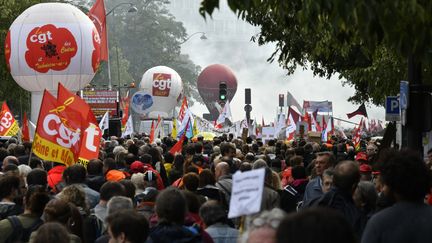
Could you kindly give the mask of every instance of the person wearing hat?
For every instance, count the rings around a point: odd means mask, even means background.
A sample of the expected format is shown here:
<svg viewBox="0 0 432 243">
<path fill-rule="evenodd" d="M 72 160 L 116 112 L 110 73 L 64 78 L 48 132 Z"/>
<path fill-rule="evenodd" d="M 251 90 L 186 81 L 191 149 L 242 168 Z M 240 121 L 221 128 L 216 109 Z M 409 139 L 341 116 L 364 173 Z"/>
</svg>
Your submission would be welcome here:
<svg viewBox="0 0 432 243">
<path fill-rule="evenodd" d="M 366 153 L 362 152 L 358 152 L 356 156 L 355 155 L 355 160 L 361 164 L 369 163 L 368 162 L 368 157 Z"/>
<path fill-rule="evenodd" d="M 130 166 L 130 171 L 132 174 L 137 173 L 144 173 L 144 178 L 146 174 L 146 172 L 153 172 L 152 177 L 150 177 L 150 178 L 156 182 L 155 188 L 156 188 L 159 190 L 163 190 L 165 187 L 163 183 L 163 181 L 159 173 L 149 164 L 145 164 L 139 161 L 134 161 Z M 149 173 L 148 175 L 147 173 L 147 179 L 148 177 Z M 145 177 L 144 180 L 145 182 Z"/>
<path fill-rule="evenodd" d="M 361 164 L 359 168 L 360 170 L 360 181 L 372 181 L 372 167 L 370 165 L 363 163 L 365 164 Z"/>
</svg>

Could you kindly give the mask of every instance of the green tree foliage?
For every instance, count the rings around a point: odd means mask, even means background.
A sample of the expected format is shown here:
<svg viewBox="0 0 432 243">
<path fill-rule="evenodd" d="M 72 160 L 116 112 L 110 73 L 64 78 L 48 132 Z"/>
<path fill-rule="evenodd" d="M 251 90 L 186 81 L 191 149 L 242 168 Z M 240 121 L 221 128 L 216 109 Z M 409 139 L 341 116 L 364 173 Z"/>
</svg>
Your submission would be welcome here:
<svg viewBox="0 0 432 243">
<path fill-rule="evenodd" d="M 30 106 L 30 94 L 19 86 L 17 84 L 13 79 L 6 65 L 5 52 L 4 45 L 6 36 L 10 26 L 12 23 L 24 10 L 33 5 L 45 1 L 37 0 L 0 0 L 0 73 L 0 82 L 1 86 L 0 93 L 0 101 L 7 101 L 8 105 L 14 114 L 15 115 L 21 115 L 21 112 L 27 111 Z"/>
<path fill-rule="evenodd" d="M 353 86 L 357 89 L 355 95 L 349 99 L 355 102 L 369 101 L 375 104 L 382 104 L 386 95 L 393 95 L 398 93 L 399 81 L 407 79 L 407 57 L 411 55 L 424 64 L 423 75 L 426 81 L 430 80 L 431 49 L 430 45 L 432 34 L 432 2 L 426 0 L 414 1 L 398 0 L 386 1 L 346 0 L 326 1 L 304 0 L 228 0 L 229 7 L 241 18 L 256 26 L 261 26 L 261 32 L 253 39 L 260 44 L 276 42 L 276 49 L 269 61 L 277 60 L 290 74 L 299 66 L 311 68 L 315 74 L 328 77 L 338 72 L 344 80 L 344 84 Z M 205 17 L 219 7 L 219 0 L 203 0 L 201 4 L 200 13 Z"/>
</svg>

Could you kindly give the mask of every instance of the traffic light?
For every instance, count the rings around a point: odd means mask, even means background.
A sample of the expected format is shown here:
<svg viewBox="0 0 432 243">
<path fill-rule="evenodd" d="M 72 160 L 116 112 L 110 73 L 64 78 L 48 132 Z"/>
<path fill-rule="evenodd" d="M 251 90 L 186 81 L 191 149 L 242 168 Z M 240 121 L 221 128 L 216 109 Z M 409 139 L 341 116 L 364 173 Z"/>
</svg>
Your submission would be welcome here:
<svg viewBox="0 0 432 243">
<path fill-rule="evenodd" d="M 220 82 L 219 87 L 219 100 L 222 101 L 226 101 L 227 97 L 227 85 L 224 81 Z"/>
</svg>

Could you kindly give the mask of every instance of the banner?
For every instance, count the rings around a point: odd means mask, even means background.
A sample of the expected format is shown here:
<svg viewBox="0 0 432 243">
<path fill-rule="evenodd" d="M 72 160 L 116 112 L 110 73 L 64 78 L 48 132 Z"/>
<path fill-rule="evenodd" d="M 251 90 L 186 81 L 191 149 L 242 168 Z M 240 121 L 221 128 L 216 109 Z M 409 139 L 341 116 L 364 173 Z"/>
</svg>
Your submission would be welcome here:
<svg viewBox="0 0 432 243">
<path fill-rule="evenodd" d="M 96 119 L 89 105 L 82 99 L 68 90 L 60 83 L 58 85 L 57 101 L 61 104 L 68 104 L 68 108 L 75 112 L 80 113 L 83 125 L 85 129 L 83 135 L 79 156 L 79 162 L 85 166 L 87 165 L 89 160 L 94 159 L 99 157 L 99 147 L 102 133 L 98 126 L 96 125 L 97 123 Z"/>
<path fill-rule="evenodd" d="M 332 111 L 332 102 L 330 101 L 304 101 L 303 104 L 303 108 L 304 112 L 315 112 L 317 109 L 318 111 L 319 112 L 324 112 L 331 113 Z"/>
<path fill-rule="evenodd" d="M 20 129 L 17 122 L 14 117 L 6 103 L 7 102 L 3 102 L 1 111 L 0 116 L 0 136 L 13 136 L 17 135 L 20 130 Z"/>
<path fill-rule="evenodd" d="M 82 123 L 82 115 L 69 107 L 70 103 L 69 102 L 61 103 L 58 102 L 55 97 L 45 90 L 38 119 L 36 133 L 34 138 L 32 150 L 35 155 L 44 160 L 62 163 L 68 166 L 75 164 L 78 159 L 81 147 L 82 135 L 83 128 L 85 129 Z"/>
</svg>

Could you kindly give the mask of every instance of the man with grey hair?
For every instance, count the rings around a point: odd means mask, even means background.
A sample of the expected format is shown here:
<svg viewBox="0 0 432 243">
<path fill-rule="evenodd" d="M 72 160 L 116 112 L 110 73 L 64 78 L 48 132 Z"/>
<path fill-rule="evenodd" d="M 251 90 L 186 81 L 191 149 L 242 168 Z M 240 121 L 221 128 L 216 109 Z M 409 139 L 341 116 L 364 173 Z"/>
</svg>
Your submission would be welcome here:
<svg viewBox="0 0 432 243">
<path fill-rule="evenodd" d="M 320 153 L 317 153 L 315 161 L 315 166 L 314 168 L 317 176 L 314 179 L 310 180 L 306 187 L 303 199 L 303 208 L 308 207 L 315 201 L 323 195 L 322 187 L 323 183 L 322 177 L 324 170 L 333 167 L 335 162 L 335 156 L 330 152 L 324 152 Z"/>
<path fill-rule="evenodd" d="M 129 209 L 133 209 L 133 203 L 131 199 L 127 197 L 123 196 L 114 196 L 109 200 L 107 204 L 107 208 L 108 216 L 113 213 L 119 210 Z"/>
<path fill-rule="evenodd" d="M 227 224 L 227 220 L 228 221 L 226 212 L 222 206 L 218 202 L 214 200 L 210 200 L 203 204 L 199 210 L 199 214 L 202 219 L 207 227 L 205 230 L 211 237 L 215 243 L 236 243 L 239 234 L 238 230 L 231 227 Z"/>
<path fill-rule="evenodd" d="M 270 211 L 264 211 L 259 214 L 250 220 L 247 224 L 247 230 L 243 233 L 238 241 L 240 243 L 262 243 L 260 242 L 276 243 L 276 231 L 280 223 L 286 215 L 284 211 L 278 208 L 275 208 Z"/>
<path fill-rule="evenodd" d="M 123 196 L 114 196 L 108 201 L 107 206 L 107 218 L 117 212 L 124 210 L 132 210 L 134 209 L 132 201 L 130 198 Z M 109 234 L 105 233 L 105 234 L 101 236 L 95 241 L 96 243 L 109 242 L 110 238 Z M 104 231 L 107 229 L 108 225 L 106 221 L 108 220 L 105 220 L 104 225 Z"/>
</svg>

